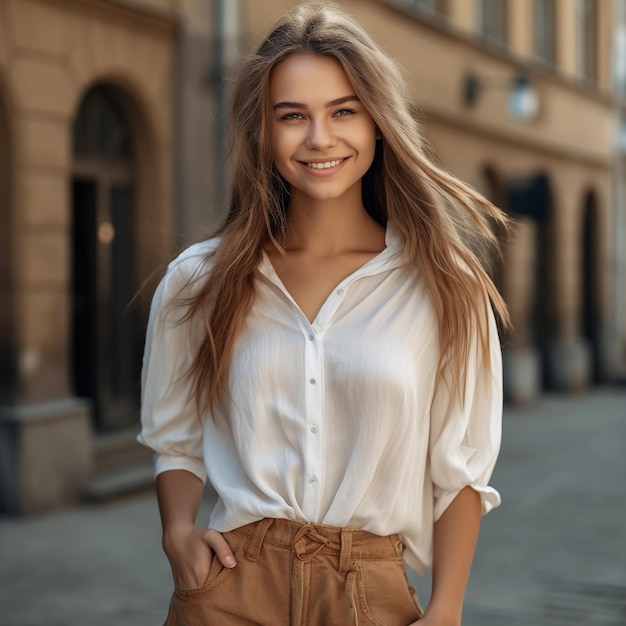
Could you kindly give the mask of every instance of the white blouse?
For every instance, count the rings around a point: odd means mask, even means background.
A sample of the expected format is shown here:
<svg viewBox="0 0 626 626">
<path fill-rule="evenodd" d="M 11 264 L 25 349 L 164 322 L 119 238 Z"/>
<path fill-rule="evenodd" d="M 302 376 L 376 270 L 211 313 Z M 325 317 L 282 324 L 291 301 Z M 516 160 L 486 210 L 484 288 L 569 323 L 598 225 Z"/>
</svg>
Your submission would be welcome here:
<svg viewBox="0 0 626 626">
<path fill-rule="evenodd" d="M 490 311 L 491 375 L 484 375 L 476 340 L 468 364 L 463 408 L 445 378 L 434 394 L 435 372 L 439 355 L 436 321 L 423 280 L 402 258 L 398 235 L 388 226 L 385 250 L 341 282 L 326 301 L 311 324 L 282 284 L 267 256 L 260 263 L 256 299 L 236 345 L 230 372 L 230 401 L 227 417 L 198 416 L 184 375 L 201 337 L 198 324 L 176 324 L 180 311 L 170 305 L 191 278 L 205 276 L 211 267 L 204 258 L 218 243 L 215 239 L 191 246 L 171 263 L 154 296 L 149 321 L 142 376 L 142 431 L 138 439 L 156 452 L 156 473 L 182 468 L 211 483 L 220 497 L 207 525 L 224 532 L 267 516 L 364 529 L 381 536 L 400 532 L 408 565 L 419 574 L 431 566 L 433 525 L 461 489 L 469 485 L 481 495 L 483 514 L 500 504 L 499 494 L 487 485 L 498 454 L 501 431 L 502 400 L 501 357 L 495 321 Z"/>
</svg>

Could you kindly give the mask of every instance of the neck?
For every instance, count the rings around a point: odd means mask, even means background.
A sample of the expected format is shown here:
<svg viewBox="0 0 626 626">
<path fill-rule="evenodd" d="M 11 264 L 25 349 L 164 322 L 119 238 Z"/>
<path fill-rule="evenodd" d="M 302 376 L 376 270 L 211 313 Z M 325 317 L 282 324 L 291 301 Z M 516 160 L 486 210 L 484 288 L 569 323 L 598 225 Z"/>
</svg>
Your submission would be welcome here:
<svg viewBox="0 0 626 626">
<path fill-rule="evenodd" d="M 382 250 L 384 246 L 384 229 L 366 212 L 361 199 L 361 191 L 358 187 L 354 192 L 332 200 L 316 200 L 296 194 L 291 198 L 288 215 L 288 223 L 285 242 L 287 250 L 298 250 L 321 256 L 328 256 L 350 250 Z"/>
</svg>

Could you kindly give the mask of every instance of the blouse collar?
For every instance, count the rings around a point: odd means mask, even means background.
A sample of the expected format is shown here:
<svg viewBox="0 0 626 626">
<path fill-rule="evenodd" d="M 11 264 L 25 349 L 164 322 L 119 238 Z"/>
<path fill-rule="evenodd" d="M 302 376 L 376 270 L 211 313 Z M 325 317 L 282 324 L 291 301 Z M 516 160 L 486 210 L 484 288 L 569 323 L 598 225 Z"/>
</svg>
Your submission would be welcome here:
<svg viewBox="0 0 626 626">
<path fill-rule="evenodd" d="M 402 244 L 401 237 L 392 225 L 388 223 L 386 227 L 385 238 L 385 247 L 381 252 L 364 264 L 353 273 L 352 277 L 355 278 L 367 275 L 373 275 L 399 267 L 405 264 L 402 253 Z M 258 270 L 267 278 L 274 282 L 281 283 L 267 254 L 264 251 Z"/>
</svg>

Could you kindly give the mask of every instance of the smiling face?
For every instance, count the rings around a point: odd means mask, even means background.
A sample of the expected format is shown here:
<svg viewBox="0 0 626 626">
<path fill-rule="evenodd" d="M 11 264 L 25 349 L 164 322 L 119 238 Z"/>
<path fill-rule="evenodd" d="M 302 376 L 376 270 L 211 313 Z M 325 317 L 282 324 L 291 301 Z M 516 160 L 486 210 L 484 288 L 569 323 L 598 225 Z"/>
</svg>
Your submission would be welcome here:
<svg viewBox="0 0 626 626">
<path fill-rule="evenodd" d="M 348 198 L 360 203 L 361 180 L 373 161 L 377 131 L 374 121 L 356 96 L 339 62 L 330 56 L 296 54 L 283 61 L 274 69 L 270 83 L 270 95 L 274 118 L 273 125 L 273 150 L 275 167 L 291 186 L 292 203 L 307 200 L 322 201 Z"/>
</svg>

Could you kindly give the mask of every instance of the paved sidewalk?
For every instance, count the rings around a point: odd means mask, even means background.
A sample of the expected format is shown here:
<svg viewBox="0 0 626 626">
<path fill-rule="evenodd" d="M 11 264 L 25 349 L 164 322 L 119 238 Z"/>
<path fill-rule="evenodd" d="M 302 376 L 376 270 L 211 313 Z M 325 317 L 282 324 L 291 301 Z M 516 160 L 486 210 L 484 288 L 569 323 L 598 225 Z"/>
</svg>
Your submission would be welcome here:
<svg viewBox="0 0 626 626">
<path fill-rule="evenodd" d="M 574 396 L 546 397 L 533 409 L 508 409 L 505 415 L 503 448 L 492 484 L 503 493 L 503 506 L 485 518 L 467 597 L 464 626 L 626 626 L 626 388 Z M 152 491 L 109 503 L 81 506 L 30 519 L 0 518 L 0 626 L 157 626 L 163 622 L 170 591 L 169 567 L 159 548 L 160 536 L 158 513 Z M 427 599 L 429 583 L 426 578 L 417 581 L 422 599 Z M 206 516 L 211 505 L 209 496 L 200 514 Z"/>
</svg>

